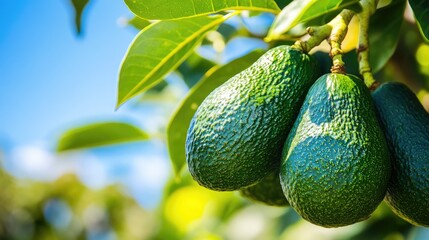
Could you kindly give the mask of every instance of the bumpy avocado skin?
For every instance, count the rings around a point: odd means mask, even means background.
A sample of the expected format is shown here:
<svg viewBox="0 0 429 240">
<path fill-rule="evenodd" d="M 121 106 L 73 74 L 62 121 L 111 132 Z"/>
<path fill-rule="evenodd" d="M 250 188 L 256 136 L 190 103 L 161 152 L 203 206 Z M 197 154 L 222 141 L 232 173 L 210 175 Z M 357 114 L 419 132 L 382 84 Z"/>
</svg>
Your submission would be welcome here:
<svg viewBox="0 0 429 240">
<path fill-rule="evenodd" d="M 280 174 L 281 184 L 286 197 L 293 208 L 305 219 L 314 224 L 326 227 L 339 227 L 349 225 L 367 219 L 383 199 L 385 195 L 390 174 L 390 165 L 387 145 L 381 128 L 377 120 L 374 106 L 369 91 L 361 80 L 352 75 L 334 74 L 326 74 L 318 79 L 309 91 L 296 121 L 284 146 Z"/>
<path fill-rule="evenodd" d="M 286 199 L 281 187 L 280 182 L 279 176 L 278 172 L 273 172 L 265 177 L 258 183 L 249 187 L 244 188 L 239 191 L 241 195 L 254 201 L 273 206 L 288 206 L 289 204 Z"/>
<path fill-rule="evenodd" d="M 268 51 L 250 67 L 230 79 L 211 93 L 198 108 L 190 124 L 188 131 L 186 145 L 186 157 L 190 173 L 199 184 L 210 189 L 220 191 L 230 191 L 249 186 L 256 183 L 279 166 L 282 146 L 307 91 L 319 75 L 319 67 L 316 61 L 311 56 L 288 46 L 279 46 Z"/>
<path fill-rule="evenodd" d="M 407 221 L 413 224 L 429 227 L 429 115 L 425 110 L 413 92 L 406 86 L 400 83 L 390 82 L 383 84 L 377 89 L 372 94 L 378 113 L 379 118 L 384 130 L 391 154 L 392 166 L 392 175 L 385 200 L 394 212 Z"/>
</svg>

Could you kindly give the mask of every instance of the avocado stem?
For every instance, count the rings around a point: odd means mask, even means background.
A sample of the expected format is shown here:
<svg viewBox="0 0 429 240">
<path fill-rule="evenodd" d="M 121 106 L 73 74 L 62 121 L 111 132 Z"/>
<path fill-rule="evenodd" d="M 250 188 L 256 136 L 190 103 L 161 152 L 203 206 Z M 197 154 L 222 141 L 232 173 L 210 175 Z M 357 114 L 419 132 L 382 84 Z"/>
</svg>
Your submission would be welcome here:
<svg viewBox="0 0 429 240">
<path fill-rule="evenodd" d="M 369 36 L 368 32 L 370 19 L 370 16 L 375 12 L 378 0 L 361 0 L 362 10 L 361 12 L 357 14 L 359 19 L 359 28 L 360 26 L 359 34 L 359 38 L 357 50 L 359 66 L 359 71 L 363 78 L 366 86 L 371 89 L 375 87 L 376 81 L 373 76 L 369 60 Z"/>
<path fill-rule="evenodd" d="M 330 56 L 333 61 L 333 65 L 331 68 L 331 73 L 345 73 L 345 69 L 344 64 L 342 57 L 343 52 L 341 48 L 341 44 L 344 39 L 348 29 L 348 25 L 352 18 L 354 14 L 354 12 L 350 10 L 345 9 L 336 17 L 329 23 L 332 27 L 332 31 L 329 37 L 328 41 L 331 47 Z"/>
<path fill-rule="evenodd" d="M 345 9 L 338 15 L 328 23 L 321 26 L 315 26 L 306 28 L 308 35 L 309 33 L 310 37 L 307 41 L 299 40 L 295 42 L 294 47 L 299 49 L 304 52 L 308 52 L 315 47 L 319 45 L 323 41 L 329 38 L 330 45 L 334 44 L 335 48 L 331 52 L 331 56 L 333 56 L 336 63 L 343 66 L 344 64 L 341 58 L 342 51 L 341 50 L 340 45 L 347 31 L 347 26 L 354 14 L 354 12 L 350 10 Z"/>
<path fill-rule="evenodd" d="M 332 28 L 330 25 L 326 24 L 325 25 L 313 27 L 309 27 L 306 29 L 307 33 L 311 36 L 308 40 L 305 41 L 301 40 L 296 41 L 293 46 L 294 47 L 299 49 L 306 53 L 307 53 L 312 49 L 317 46 L 331 34 Z"/>
</svg>

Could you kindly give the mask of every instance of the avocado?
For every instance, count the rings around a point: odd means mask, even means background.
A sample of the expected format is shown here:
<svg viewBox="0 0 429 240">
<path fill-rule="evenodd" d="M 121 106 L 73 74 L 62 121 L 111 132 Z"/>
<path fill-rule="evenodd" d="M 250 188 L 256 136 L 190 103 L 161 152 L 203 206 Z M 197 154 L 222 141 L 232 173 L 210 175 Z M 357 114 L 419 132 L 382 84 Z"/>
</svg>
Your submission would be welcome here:
<svg viewBox="0 0 429 240">
<path fill-rule="evenodd" d="M 384 198 L 390 174 L 390 166 L 388 148 L 381 128 L 378 122 L 374 106 L 369 91 L 360 79 L 352 75 L 336 74 L 326 74 L 319 78 L 311 88 L 307 95 L 298 117 L 285 143 L 280 171 L 281 184 L 286 197 L 292 207 L 305 219 L 314 224 L 326 227 L 337 227 L 349 225 L 368 218 Z"/>
<path fill-rule="evenodd" d="M 413 224 L 429 227 L 429 115 L 426 111 L 413 92 L 406 86 L 400 83 L 394 82 L 384 83 L 373 92 L 372 96 L 375 103 L 380 121 L 382 124 L 391 154 L 392 168 L 392 173 L 385 200 L 394 212 L 407 221 Z"/>
<path fill-rule="evenodd" d="M 279 46 L 268 51 L 248 68 L 233 77 L 210 93 L 197 109 L 191 122 L 188 130 L 186 142 L 186 157 L 189 170 L 194 179 L 201 185 L 212 190 L 225 191 L 237 190 L 254 184 L 279 167 L 282 147 L 288 131 L 291 127 L 306 93 L 314 81 L 320 76 L 317 61 L 309 55 L 289 46 Z"/>
<path fill-rule="evenodd" d="M 271 173 L 265 177 L 258 183 L 249 187 L 244 188 L 239 191 L 241 195 L 245 197 L 254 201 L 262 203 L 273 206 L 288 206 L 289 204 L 286 199 L 281 187 L 280 182 L 278 171 Z"/>
</svg>

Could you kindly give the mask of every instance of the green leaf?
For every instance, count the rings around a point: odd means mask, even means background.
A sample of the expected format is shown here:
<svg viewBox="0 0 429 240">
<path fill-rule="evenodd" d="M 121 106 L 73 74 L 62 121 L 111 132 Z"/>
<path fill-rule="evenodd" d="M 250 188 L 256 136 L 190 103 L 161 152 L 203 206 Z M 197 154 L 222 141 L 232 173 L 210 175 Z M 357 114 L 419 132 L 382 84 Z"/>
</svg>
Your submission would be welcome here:
<svg viewBox="0 0 429 240">
<path fill-rule="evenodd" d="M 118 97 L 117 108 L 131 98 L 155 85 L 167 74 L 178 66 L 192 53 L 194 48 L 201 42 L 207 32 L 213 29 L 228 18 L 228 16 L 221 16 L 201 16 L 192 18 L 173 20 L 160 21 L 151 25 L 144 29 L 139 33 L 131 44 L 125 56 L 120 69 L 118 89 Z"/>
<path fill-rule="evenodd" d="M 82 14 L 85 8 L 89 2 L 89 0 L 71 0 L 71 2 L 74 8 L 75 14 L 75 23 L 77 34 L 80 34 L 82 29 L 81 26 Z"/>
<path fill-rule="evenodd" d="M 414 13 L 417 22 L 421 33 L 424 38 L 428 43 L 429 41 L 429 7 L 428 9 L 429 4 L 429 0 L 409 0 L 409 3 Z"/>
<path fill-rule="evenodd" d="M 305 23 L 305 26 L 319 26 L 327 23 L 337 16 L 343 9 L 339 9 L 332 11 L 316 18 L 310 20 Z M 356 13 L 358 13 L 362 11 L 362 7 L 359 3 L 355 3 L 355 4 L 348 6 L 347 9 L 349 9 L 355 12 Z"/>
<path fill-rule="evenodd" d="M 101 123 L 95 123 L 77 127 L 69 130 L 62 134 L 58 142 L 57 151 L 60 152 L 71 150 L 101 146 L 134 141 L 144 140 L 148 139 L 148 135 L 138 128 L 130 124 L 119 122 L 103 122 Z"/>
<path fill-rule="evenodd" d="M 207 95 L 220 85 L 233 76 L 247 68 L 259 58 L 264 53 L 261 51 L 255 51 L 237 59 L 224 66 L 215 66 L 207 72 L 203 79 L 198 82 L 190 91 L 183 101 L 179 105 L 179 106 L 171 118 L 167 127 L 167 141 L 169 153 L 176 175 L 178 174 L 186 162 L 185 155 L 185 148 L 186 136 L 189 124 L 196 110 Z"/>
<path fill-rule="evenodd" d="M 151 23 L 147 20 L 140 18 L 136 16 L 132 18 L 128 21 L 128 24 L 134 27 L 139 30 L 141 30 L 150 25 Z"/>
<path fill-rule="evenodd" d="M 389 5 L 377 10 L 375 14 L 370 18 L 369 35 L 369 60 L 373 73 L 378 72 L 387 62 L 393 54 L 396 48 L 400 35 L 401 26 L 403 21 L 403 15 L 406 4 L 406 0 L 397 0 Z M 390 16 L 387 22 L 386 16 Z"/>
<path fill-rule="evenodd" d="M 245 10 L 264 11 L 278 13 L 279 9 L 274 0 L 224 0 L 220 1 L 214 0 L 183 0 L 179 1 L 163 0 L 154 0 L 150 1 L 144 0 L 125 0 L 125 2 L 131 11 L 138 16 L 145 19 L 156 20 L 161 20 L 187 17 L 212 14 L 220 11 L 231 10 Z"/>
<path fill-rule="evenodd" d="M 276 18 L 268 34 L 268 39 L 279 39 L 281 35 L 287 32 L 300 23 L 304 23 L 311 20 L 319 17 L 328 13 L 346 8 L 351 7 L 360 0 L 294 0 L 288 5 L 284 8 Z"/>
</svg>

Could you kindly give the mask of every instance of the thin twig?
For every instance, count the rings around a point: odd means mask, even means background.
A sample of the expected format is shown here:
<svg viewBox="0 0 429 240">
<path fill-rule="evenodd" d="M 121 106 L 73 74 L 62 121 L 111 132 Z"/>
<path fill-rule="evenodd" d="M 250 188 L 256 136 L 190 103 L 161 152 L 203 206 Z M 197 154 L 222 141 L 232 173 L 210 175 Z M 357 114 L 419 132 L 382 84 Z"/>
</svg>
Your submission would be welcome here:
<svg viewBox="0 0 429 240">
<path fill-rule="evenodd" d="M 334 18 L 331 22 L 333 28 L 328 41 L 331 47 L 330 55 L 333 61 L 333 65 L 331 69 L 331 73 L 345 73 L 344 63 L 342 60 L 342 56 L 343 52 L 341 48 L 341 44 L 344 39 L 348 29 L 348 25 L 352 18 L 354 14 L 354 12 L 350 10 L 343 10 L 338 17 Z"/>
<path fill-rule="evenodd" d="M 347 31 L 347 26 L 354 14 L 354 12 L 345 9 L 338 15 L 328 23 L 322 26 L 310 27 L 307 28 L 307 32 L 311 37 L 305 41 L 299 40 L 293 45 L 305 52 L 308 52 L 312 49 L 320 44 L 324 40 L 330 38 L 330 43 L 334 43 L 334 52 L 331 51 L 331 55 L 336 57 L 336 59 L 338 58 L 337 54 L 341 52 L 340 47 L 341 42 L 344 38 L 345 34 Z M 335 45 L 338 41 L 339 46 Z M 340 56 L 339 58 L 340 62 L 342 62 Z"/>
</svg>

